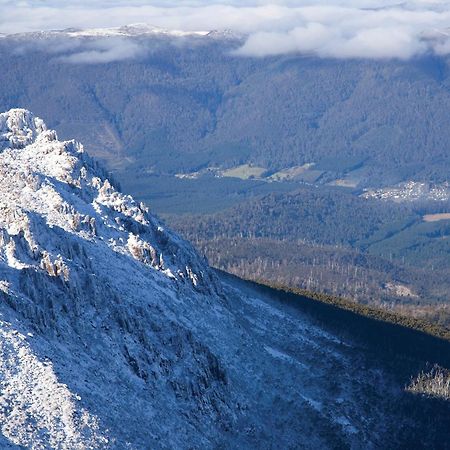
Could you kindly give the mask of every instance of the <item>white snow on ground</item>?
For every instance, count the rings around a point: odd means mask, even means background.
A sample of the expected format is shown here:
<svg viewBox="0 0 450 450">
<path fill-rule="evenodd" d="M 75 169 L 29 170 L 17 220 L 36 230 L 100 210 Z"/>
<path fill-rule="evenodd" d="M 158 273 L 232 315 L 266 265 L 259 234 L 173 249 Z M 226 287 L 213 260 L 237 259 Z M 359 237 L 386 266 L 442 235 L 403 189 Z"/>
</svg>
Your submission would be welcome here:
<svg viewBox="0 0 450 450">
<path fill-rule="evenodd" d="M 98 430 L 98 419 L 79 405 L 80 398 L 71 393 L 68 387 L 57 380 L 51 361 L 41 361 L 33 354 L 24 335 L 20 334 L 7 323 L 0 322 L 0 420 L 2 434 L 13 443 L 35 449 L 50 447 L 70 450 L 92 448 L 102 448 L 108 445 L 108 440 Z"/>
<path fill-rule="evenodd" d="M 309 367 L 307 366 L 294 358 L 293 358 L 285 353 L 282 352 L 269 346 L 264 346 L 264 348 L 272 357 L 286 361 L 291 362 L 289 363 L 297 364 L 306 369 Z"/>
<path fill-rule="evenodd" d="M 168 230 L 141 204 L 117 191 L 102 169 L 84 153 L 81 145 L 73 141 L 59 142 L 54 131 L 47 130 L 43 122 L 26 110 L 16 109 L 0 115 L 0 314 L 8 317 L 11 325 L 5 320 L 0 323 L 2 410 L 0 417 L 3 435 L 13 443 L 34 448 L 122 448 L 128 441 L 153 442 L 156 429 L 175 430 L 181 422 L 173 412 L 178 406 L 170 398 L 185 393 L 199 376 L 205 379 L 202 386 L 194 387 L 206 407 L 216 396 L 215 389 L 203 384 L 222 376 L 215 357 L 181 324 L 172 309 L 180 296 L 195 302 L 216 301 L 221 292 L 217 278 L 189 244 Z M 130 401 L 128 420 L 118 426 L 116 418 Z M 169 386 L 161 388 L 150 400 L 141 395 L 162 384 Z M 109 424 L 115 427 L 112 435 L 120 435 L 120 443 L 107 437 Z M 196 402 L 185 401 L 184 415 L 197 406 Z M 181 368 L 185 359 L 191 376 L 186 378 Z M 155 404 L 175 407 L 155 413 Z M 58 379 L 59 375 L 70 382 L 76 393 Z M 86 408 L 102 411 L 100 419 Z M 147 421 L 156 416 L 161 420 L 150 426 Z M 219 404 L 211 415 L 220 414 L 222 408 Z M 104 408 L 110 408 L 108 418 L 104 420 Z M 184 441 L 182 432 L 173 442 Z M 36 336 L 29 345 L 25 336 Z M 108 404 L 108 397 L 115 398 L 116 403 Z"/>
<path fill-rule="evenodd" d="M 148 35 L 146 36 L 159 35 L 177 37 L 205 36 L 209 34 L 209 31 L 194 31 L 172 30 L 162 28 L 143 23 L 139 24 L 132 24 L 120 27 L 108 28 L 84 29 L 80 30 L 68 31 L 64 32 L 72 37 L 83 37 L 90 36 L 94 37 L 115 36 L 137 36 Z"/>
</svg>

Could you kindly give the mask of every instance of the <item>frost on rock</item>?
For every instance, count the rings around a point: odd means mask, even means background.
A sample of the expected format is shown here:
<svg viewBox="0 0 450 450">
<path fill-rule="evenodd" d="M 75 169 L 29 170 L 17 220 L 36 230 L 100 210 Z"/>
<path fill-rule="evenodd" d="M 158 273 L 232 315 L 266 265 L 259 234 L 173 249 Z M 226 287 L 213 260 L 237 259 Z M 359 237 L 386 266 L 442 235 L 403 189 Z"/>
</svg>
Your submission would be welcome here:
<svg viewBox="0 0 450 450">
<path fill-rule="evenodd" d="M 81 145 L 73 141 L 59 141 L 55 132 L 47 130 L 43 122 L 26 110 L 13 110 L 0 115 L 0 318 L 7 317 L 12 322 L 0 321 L 0 430 L 11 443 L 32 448 L 133 448 L 127 441 L 140 440 L 142 448 L 152 441 L 158 422 L 151 428 L 149 420 L 156 417 L 174 432 L 179 425 L 178 415 L 199 417 L 203 414 L 228 422 L 226 381 L 215 355 L 174 317 L 171 310 L 178 301 L 187 304 L 220 301 L 221 292 L 216 277 L 188 243 L 164 228 L 146 207 L 118 190 L 102 168 L 84 152 Z M 116 399 L 115 408 L 119 410 L 130 403 L 128 419 L 121 430 L 113 413 L 98 420 L 91 410 L 104 409 L 108 396 Z M 168 411 L 155 412 L 150 405 L 168 404 L 181 409 L 174 415 Z M 156 391 L 152 399 L 130 400 L 143 392 Z M 49 351 L 58 362 L 58 371 L 47 361 Z M 107 438 L 108 427 L 112 427 L 120 442 Z M 58 379 L 61 373 L 64 380 L 72 382 L 76 393 Z M 190 392 L 196 392 L 197 401 L 190 400 Z M 33 336 L 31 344 L 23 337 L 27 334 Z"/>
<path fill-rule="evenodd" d="M 46 126 L 42 120 L 32 115 L 29 111 L 22 109 L 13 109 L 6 113 L 0 114 L 0 151 L 3 147 L 10 146 L 13 148 L 22 148 L 31 143 L 41 134 L 46 130 Z"/>
<path fill-rule="evenodd" d="M 3 148 L 0 160 L 0 176 L 2 180 L 0 204 L 0 226 L 11 235 L 17 236 L 21 233 L 28 239 L 32 234 L 30 222 L 34 213 L 43 216 L 48 226 L 61 228 L 76 234 L 84 239 L 101 240 L 118 252 L 128 254 L 142 263 L 181 282 L 188 281 L 197 289 L 209 290 L 216 285 L 214 277 L 190 245 L 163 228 L 156 218 L 150 215 L 145 205 L 136 203 L 131 196 L 120 193 L 108 179 L 104 170 L 84 152 L 82 145 L 73 141 L 60 142 L 54 131 L 47 130 L 45 124 L 26 110 L 13 110 L 0 115 L 0 126 Z M 68 272 L 67 266 L 58 254 L 53 255 L 50 250 L 33 243 L 33 253 L 46 251 L 45 261 L 39 265 L 44 270 L 50 270 L 49 258 L 58 259 Z M 18 267 L 24 267 L 24 261 L 15 258 L 16 250 L 11 248 L 11 261 Z M 18 238 L 10 241 L 13 248 Z"/>
<path fill-rule="evenodd" d="M 25 336 L 13 330 L 8 323 L 0 322 L 0 415 L 1 433 L 13 443 L 33 449 L 48 448 L 55 448 L 71 450 L 97 449 L 107 447 L 108 439 L 99 432 L 98 419 L 80 406 L 77 398 L 69 391 L 68 387 L 58 381 L 51 363 L 39 361 L 30 349 Z"/>
</svg>

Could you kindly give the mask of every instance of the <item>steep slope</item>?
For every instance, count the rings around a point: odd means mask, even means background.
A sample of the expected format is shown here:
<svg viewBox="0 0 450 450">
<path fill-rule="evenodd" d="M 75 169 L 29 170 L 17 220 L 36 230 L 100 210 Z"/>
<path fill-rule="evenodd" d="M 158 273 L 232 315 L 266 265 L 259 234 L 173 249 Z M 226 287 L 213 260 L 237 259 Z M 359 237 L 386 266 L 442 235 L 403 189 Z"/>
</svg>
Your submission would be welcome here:
<svg viewBox="0 0 450 450">
<path fill-rule="evenodd" d="M 389 355 L 382 359 L 349 335 L 343 336 L 253 287 L 217 277 L 188 243 L 169 231 L 141 205 L 119 191 L 100 168 L 75 141 L 59 142 L 55 132 L 26 110 L 15 109 L 0 115 L 0 422 L 3 447 L 76 449 L 223 448 L 368 448 L 382 446 L 393 448 L 413 442 L 442 442 L 446 423 L 437 408 L 432 422 L 424 420 L 430 412 L 428 399 L 417 401 L 403 390 L 405 381 L 424 362 L 407 360 L 400 371 L 394 370 Z"/>
<path fill-rule="evenodd" d="M 10 332 L 7 323 L 3 322 L 2 371 L 5 386 L 2 403 L 15 405 L 3 411 L 4 433 L 7 437 L 16 437 L 17 443 L 59 446 L 63 441 L 66 448 L 84 447 L 99 442 L 93 416 L 77 406 L 67 387 L 58 383 L 51 363 L 40 362 L 29 347 L 42 348 L 41 356 L 55 360 L 47 354 L 50 349 L 38 338 L 42 336 L 65 344 L 61 351 L 68 353 L 61 364 L 65 366 L 67 356 L 78 361 L 69 365 L 65 370 L 79 372 L 69 377 L 72 383 L 86 383 L 85 387 L 77 386 L 77 390 L 89 391 L 96 409 L 108 402 L 108 397 L 115 397 L 120 405 L 128 405 L 136 422 L 147 407 L 145 400 L 133 399 L 139 383 L 144 383 L 150 391 L 153 383 L 161 377 L 174 393 L 181 395 L 193 382 L 207 408 L 214 409 L 213 403 L 226 396 L 223 374 L 215 357 L 179 323 L 170 309 L 184 297 L 199 302 L 217 298 L 220 290 L 213 274 L 188 244 L 164 229 L 144 208 L 115 189 L 76 142 L 58 142 L 54 131 L 48 131 L 42 121 L 21 109 L 0 115 L 1 145 L 0 266 L 3 306 L 10 305 L 4 317 L 11 323 L 14 317 L 20 317 L 21 323 L 30 334 L 27 338 L 16 329 Z M 88 349 L 92 354 L 90 361 L 79 360 L 73 348 Z M 97 391 L 90 380 L 98 370 L 106 385 Z M 30 438 L 21 436 L 28 426 L 38 430 L 47 428 L 48 437 L 35 430 Z M 154 418 L 167 412 L 149 409 L 145 415 Z M 179 366 L 190 370 L 191 378 L 185 378 Z M 128 420 L 123 425 L 133 433 L 133 420 Z M 171 403 L 161 392 L 162 401 Z M 150 440 L 151 430 L 143 432 Z M 214 413 L 221 415 L 221 404 Z M 42 402 L 50 406 L 42 410 Z"/>
</svg>

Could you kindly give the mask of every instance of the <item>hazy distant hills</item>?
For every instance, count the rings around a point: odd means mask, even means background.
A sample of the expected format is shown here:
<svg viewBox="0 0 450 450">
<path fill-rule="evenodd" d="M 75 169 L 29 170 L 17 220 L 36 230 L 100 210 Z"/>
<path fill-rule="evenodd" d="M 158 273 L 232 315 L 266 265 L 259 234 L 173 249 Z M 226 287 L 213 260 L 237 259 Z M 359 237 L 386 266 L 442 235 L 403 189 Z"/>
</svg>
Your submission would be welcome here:
<svg viewBox="0 0 450 450">
<path fill-rule="evenodd" d="M 29 108 L 48 118 L 52 126 L 57 126 L 63 136 L 75 136 L 90 143 L 88 150 L 105 159 L 112 169 L 129 169 L 173 173 L 194 171 L 209 166 L 231 167 L 248 162 L 272 171 L 313 162 L 325 173 L 320 180 L 328 181 L 354 170 L 353 181 L 361 185 L 379 186 L 409 179 L 441 181 L 446 179 L 450 165 L 450 129 L 446 126 L 450 101 L 448 59 L 429 56 L 407 62 L 393 61 L 333 60 L 294 56 L 287 56 L 259 59 L 233 56 L 231 52 L 240 42 L 237 37 L 217 34 L 179 38 L 163 34 L 137 35 L 128 39 L 124 53 L 111 50 L 104 42 L 118 37 L 80 36 L 74 33 L 28 35 L 1 38 L 0 53 L 5 64 L 0 75 L 0 108 L 4 110 L 17 105 Z M 115 49 L 125 42 L 112 41 Z"/>
</svg>

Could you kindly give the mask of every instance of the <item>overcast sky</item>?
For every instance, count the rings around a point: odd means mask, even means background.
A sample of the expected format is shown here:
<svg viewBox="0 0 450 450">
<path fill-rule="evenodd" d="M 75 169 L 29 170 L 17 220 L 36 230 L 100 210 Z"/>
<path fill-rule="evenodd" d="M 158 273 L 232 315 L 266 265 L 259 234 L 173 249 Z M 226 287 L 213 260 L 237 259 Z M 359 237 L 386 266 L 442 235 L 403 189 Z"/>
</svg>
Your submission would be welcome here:
<svg viewBox="0 0 450 450">
<path fill-rule="evenodd" d="M 407 59 L 428 52 L 439 54 L 450 54 L 450 0 L 424 0 L 392 2 L 385 0 L 347 0 L 311 1 L 303 0 L 241 1 L 225 0 L 221 2 L 201 0 L 184 1 L 102 0 L 69 0 L 65 1 L 39 0 L 22 1 L 0 0 L 0 32 L 5 33 L 78 27 L 110 27 L 143 22 L 170 29 L 195 30 L 229 29 L 249 34 L 247 41 L 239 51 L 240 55 L 259 56 L 288 53 L 315 54 L 319 56 L 343 58 L 354 57 Z"/>
</svg>

